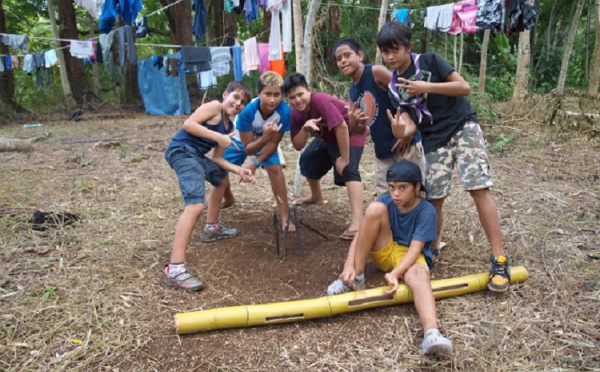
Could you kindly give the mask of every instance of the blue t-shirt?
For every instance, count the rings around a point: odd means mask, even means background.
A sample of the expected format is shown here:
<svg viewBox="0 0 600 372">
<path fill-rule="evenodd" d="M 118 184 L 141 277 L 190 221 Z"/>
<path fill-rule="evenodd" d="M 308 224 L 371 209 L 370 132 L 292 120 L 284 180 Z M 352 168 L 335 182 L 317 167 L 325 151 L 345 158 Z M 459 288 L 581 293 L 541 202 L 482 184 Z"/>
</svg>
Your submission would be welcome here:
<svg viewBox="0 0 600 372">
<path fill-rule="evenodd" d="M 181 127 L 172 140 L 167 150 L 173 147 L 186 146 L 191 146 L 199 153 L 203 155 L 210 151 L 213 148 L 217 147 L 219 145 L 215 142 L 206 138 L 194 136 Z M 224 123 L 225 119 L 223 116 L 221 120 L 218 124 L 211 124 L 203 123 L 202 125 L 210 130 L 223 134 L 229 134 L 234 130 L 234 126 L 228 118 L 228 128 L 226 128 Z"/>
<path fill-rule="evenodd" d="M 290 107 L 282 100 L 273 113 L 265 119 L 259 109 L 260 103 L 260 98 L 256 98 L 245 107 L 238 115 L 236 121 L 236 133 L 233 137 L 241 141 L 239 134 L 239 131 L 248 132 L 253 132 L 253 142 L 263 136 L 263 126 L 268 122 L 275 121 L 282 126 L 278 133 L 290 132 Z"/>
<path fill-rule="evenodd" d="M 390 194 L 387 193 L 376 200 L 386 205 L 388 212 L 393 239 L 396 243 L 408 247 L 413 239 L 420 242 L 426 242 L 421 251 L 429 267 L 433 264 L 433 255 L 431 251 L 431 242 L 437 238 L 437 216 L 436 211 L 432 204 L 425 199 L 421 199 L 420 203 L 413 209 L 407 213 L 401 213 L 398 208 L 394 203 Z"/>
<path fill-rule="evenodd" d="M 352 83 L 349 93 L 351 100 L 366 113 L 370 116 L 367 123 L 374 143 L 376 157 L 380 159 L 385 159 L 396 155 L 392 149 L 397 141 L 393 134 L 390 121 L 387 115 L 388 108 L 392 114 L 396 115 L 396 109 L 388 96 L 387 91 L 381 88 L 376 82 L 372 72 L 373 65 L 366 64 L 360 79 L 358 83 Z M 411 144 L 417 143 L 422 140 L 419 130 L 413 136 Z M 366 112 L 372 110 L 365 110 L 369 105 L 367 101 L 374 103 L 373 112 Z"/>
</svg>

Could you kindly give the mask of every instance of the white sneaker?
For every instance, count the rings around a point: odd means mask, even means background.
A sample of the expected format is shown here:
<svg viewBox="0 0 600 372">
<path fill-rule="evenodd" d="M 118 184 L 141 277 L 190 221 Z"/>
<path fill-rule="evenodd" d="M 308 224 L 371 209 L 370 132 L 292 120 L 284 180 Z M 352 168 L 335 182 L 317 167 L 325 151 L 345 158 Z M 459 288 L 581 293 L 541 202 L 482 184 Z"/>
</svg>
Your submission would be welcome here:
<svg viewBox="0 0 600 372">
<path fill-rule="evenodd" d="M 333 282 L 328 286 L 327 293 L 328 296 L 337 295 L 349 292 L 353 290 L 360 290 L 364 289 L 365 285 L 365 279 L 363 276 L 362 280 L 356 278 L 353 285 L 348 285 L 344 284 L 342 280 L 338 279 Z"/>
<path fill-rule="evenodd" d="M 453 350 L 453 346 L 449 339 L 445 338 L 437 329 L 428 329 L 425 335 L 420 352 L 422 354 L 436 356 L 442 356 L 451 354 Z"/>
</svg>

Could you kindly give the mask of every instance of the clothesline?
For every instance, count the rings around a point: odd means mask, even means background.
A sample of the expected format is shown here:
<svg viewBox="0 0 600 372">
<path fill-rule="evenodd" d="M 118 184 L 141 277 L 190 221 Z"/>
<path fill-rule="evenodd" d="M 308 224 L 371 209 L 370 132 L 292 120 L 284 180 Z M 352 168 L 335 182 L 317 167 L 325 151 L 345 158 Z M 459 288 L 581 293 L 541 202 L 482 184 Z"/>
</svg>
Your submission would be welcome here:
<svg viewBox="0 0 600 372">
<path fill-rule="evenodd" d="M 145 17 L 149 17 L 164 10 L 181 2 L 185 0 L 179 0 L 175 2 L 164 7 L 154 11 L 144 16 Z"/>
</svg>

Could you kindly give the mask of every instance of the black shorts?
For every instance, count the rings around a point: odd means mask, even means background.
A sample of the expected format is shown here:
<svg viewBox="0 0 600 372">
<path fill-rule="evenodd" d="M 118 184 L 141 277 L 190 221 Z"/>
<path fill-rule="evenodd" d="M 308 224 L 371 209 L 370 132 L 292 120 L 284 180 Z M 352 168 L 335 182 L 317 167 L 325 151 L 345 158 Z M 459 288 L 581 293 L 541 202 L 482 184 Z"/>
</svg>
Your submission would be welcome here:
<svg viewBox="0 0 600 372">
<path fill-rule="evenodd" d="M 348 166 L 344 170 L 343 175 L 340 175 L 335 169 L 335 160 L 340 156 L 340 152 L 337 146 L 327 144 L 316 137 L 306 148 L 301 154 L 299 162 L 302 176 L 311 179 L 319 180 L 332 168 L 334 168 L 334 183 L 339 186 L 344 186 L 346 182 L 355 181 L 361 182 L 360 172 L 358 168 L 363 151 L 363 147 L 350 147 L 350 157 Z"/>
</svg>

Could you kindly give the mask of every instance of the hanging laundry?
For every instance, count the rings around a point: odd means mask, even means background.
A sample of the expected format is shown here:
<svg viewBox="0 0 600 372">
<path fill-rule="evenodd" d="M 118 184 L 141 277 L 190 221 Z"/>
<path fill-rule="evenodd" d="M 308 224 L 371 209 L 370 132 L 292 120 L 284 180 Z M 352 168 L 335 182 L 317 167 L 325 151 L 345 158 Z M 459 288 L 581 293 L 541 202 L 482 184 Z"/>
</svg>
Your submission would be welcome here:
<svg viewBox="0 0 600 372">
<path fill-rule="evenodd" d="M 119 6 L 120 14 L 122 18 L 126 25 L 132 26 L 133 25 L 138 14 L 142 9 L 143 5 L 141 0 L 119 0 Z"/>
<path fill-rule="evenodd" d="M 258 69 L 260 64 L 256 39 L 256 37 L 252 37 L 243 42 L 243 59 L 244 73 L 248 74 L 249 71 Z"/>
<path fill-rule="evenodd" d="M 102 57 L 105 69 L 110 77 L 116 85 L 120 85 L 122 81 L 123 71 L 123 67 L 116 63 L 116 58 L 119 54 L 118 53 L 118 43 L 114 41 L 118 39 L 116 31 L 112 31 L 107 34 L 108 35 L 102 34 L 99 39 L 102 49 Z"/>
<path fill-rule="evenodd" d="M 6 55 L 5 58 L 5 67 L 6 71 L 12 71 L 12 62 L 11 55 Z"/>
<path fill-rule="evenodd" d="M 210 47 L 210 52 L 212 57 L 211 62 L 212 69 L 215 77 L 218 77 L 229 74 L 230 70 L 231 52 L 231 47 Z"/>
<path fill-rule="evenodd" d="M 269 70 L 269 45 L 264 43 L 258 43 L 258 47 L 259 65 L 259 70 L 261 74 Z"/>
<path fill-rule="evenodd" d="M 166 75 L 170 77 L 175 77 L 179 76 L 178 65 L 178 58 L 174 57 L 170 57 L 166 59 Z"/>
<path fill-rule="evenodd" d="M 278 60 L 282 58 L 280 46 L 281 42 L 281 31 L 279 19 L 279 10 L 271 8 L 271 23 L 268 47 L 268 54 L 269 52 L 268 60 Z"/>
<path fill-rule="evenodd" d="M 99 28 L 102 33 L 108 33 L 113 29 L 116 24 L 117 15 L 120 15 L 125 24 L 131 26 L 134 22 L 137 15 L 143 6 L 141 0 L 106 0 L 102 6 L 101 13 L 99 20 Z"/>
<path fill-rule="evenodd" d="M 69 49 L 71 56 L 81 59 L 93 57 L 95 56 L 95 52 L 93 44 L 89 41 L 76 40 L 72 40 L 70 44 L 70 49 Z"/>
<path fill-rule="evenodd" d="M 163 68 L 163 57 L 153 55 L 151 59 L 152 61 L 152 65 L 156 67 L 159 70 Z"/>
<path fill-rule="evenodd" d="M 232 47 L 233 61 L 234 77 L 236 81 L 242 81 L 244 73 L 243 69 L 242 54 L 242 50 L 241 46 L 237 45 L 236 45 Z"/>
<path fill-rule="evenodd" d="M 504 4 L 505 0 L 478 0 L 478 8 L 476 16 L 476 25 L 478 29 L 491 29 L 495 34 L 504 33 L 504 27 L 505 9 Z"/>
<path fill-rule="evenodd" d="M 104 63 L 102 48 L 100 41 L 100 39 L 95 44 L 95 54 L 96 62 L 99 63 Z M 102 38 L 102 34 L 101 36 L 100 38 Z"/>
<path fill-rule="evenodd" d="M 507 35 L 509 36 L 513 33 L 518 32 L 522 32 L 526 29 L 531 29 L 535 24 L 538 11 L 537 7 L 534 2 L 532 5 L 528 0 L 506 0 L 506 9 L 509 20 L 507 30 Z"/>
<path fill-rule="evenodd" d="M 181 50 L 183 63 L 183 69 L 189 72 L 194 73 L 211 70 L 211 62 L 212 58 L 210 48 L 206 47 L 200 47 L 182 46 Z"/>
<path fill-rule="evenodd" d="M 88 12 L 93 18 L 98 19 L 100 14 L 101 8 L 104 3 L 104 0 L 76 0 L 75 5 L 82 7 L 88 11 Z"/>
<path fill-rule="evenodd" d="M 284 0 L 281 12 L 282 20 L 282 31 L 283 51 L 286 53 L 293 51 L 292 36 L 292 9 L 291 0 Z"/>
<path fill-rule="evenodd" d="M 394 20 L 401 23 L 406 24 L 406 20 L 408 17 L 410 13 L 409 14 L 409 9 L 403 8 L 405 9 L 399 9 L 394 12 Z"/>
<path fill-rule="evenodd" d="M 194 18 L 193 22 L 192 31 L 196 38 L 196 45 L 200 45 L 200 40 L 204 38 L 206 31 L 206 23 L 207 11 L 203 0 L 194 0 L 193 4 Z"/>
<path fill-rule="evenodd" d="M 230 46 L 238 45 L 238 43 L 236 39 L 232 37 L 226 36 L 225 35 L 223 46 Z"/>
<path fill-rule="evenodd" d="M 147 17 L 144 17 L 136 19 L 135 24 L 135 33 L 136 39 L 139 39 L 144 37 L 148 35 L 149 31 L 149 29 Z"/>
<path fill-rule="evenodd" d="M 35 62 L 32 54 L 27 54 L 24 56 L 23 65 L 23 71 L 29 74 L 30 75 L 32 71 L 36 70 L 35 69 L 35 65 L 34 64 Z"/>
<path fill-rule="evenodd" d="M 1 57 L 0 60 L 0 72 L 4 72 L 5 71 L 4 62 L 3 64 Z"/>
<path fill-rule="evenodd" d="M 232 13 L 235 7 L 234 0 L 224 0 L 224 8 L 225 12 L 230 13 Z"/>
<path fill-rule="evenodd" d="M 181 74 L 177 77 L 167 77 L 165 73 L 156 68 L 152 60 L 143 60 L 138 62 L 138 74 L 138 88 L 143 101 L 146 112 L 152 115 L 186 115 L 190 114 L 190 101 L 188 93 L 185 74 Z M 170 56 L 177 60 L 178 53 Z M 156 59 L 163 59 L 161 56 Z"/>
<path fill-rule="evenodd" d="M 256 4 L 255 0 L 245 0 L 243 8 L 245 21 L 246 20 L 249 24 L 250 22 L 258 20 L 258 16 Z"/>
<path fill-rule="evenodd" d="M 214 71 L 210 70 L 209 71 L 205 71 L 197 73 L 198 85 L 200 90 L 203 91 L 207 90 L 213 87 L 213 72 Z"/>
<path fill-rule="evenodd" d="M 118 62 L 120 66 L 125 66 L 125 60 L 127 57 L 127 62 L 133 64 L 137 63 L 137 55 L 133 33 L 133 28 L 127 25 L 117 29 L 119 44 L 119 57 Z"/>
<path fill-rule="evenodd" d="M 266 0 L 256 0 L 256 3 L 257 7 L 265 8 L 269 8 L 268 1 Z"/>
<path fill-rule="evenodd" d="M 283 46 L 281 46 L 281 52 L 282 58 L 279 60 L 270 60 L 269 63 L 269 70 L 277 73 L 284 78 L 285 74 L 285 61 L 283 57 Z"/>
<path fill-rule="evenodd" d="M 97 50 L 96 43 L 94 38 L 90 38 L 89 37 L 88 42 L 90 42 L 92 46 L 93 54 L 89 56 L 88 61 L 89 59 L 90 63 L 96 63 L 97 59 Z"/>
<path fill-rule="evenodd" d="M 454 35 L 456 35 L 462 32 L 467 33 L 474 33 L 478 30 L 476 24 L 476 16 L 478 7 L 477 4 L 477 0 L 465 0 L 458 2 L 454 3 L 454 15 L 450 31 L 447 33 Z"/>
<path fill-rule="evenodd" d="M 424 27 L 430 30 L 438 30 L 442 32 L 447 32 L 450 30 L 452 22 L 454 15 L 454 3 L 444 5 L 428 7 L 426 9 L 426 13 L 424 21 Z"/>
<path fill-rule="evenodd" d="M 28 44 L 29 40 L 28 36 L 24 35 L 8 34 L 3 34 L 2 37 L 2 41 L 5 45 L 10 47 L 16 50 L 21 50 L 24 54 L 28 53 Z"/>
<path fill-rule="evenodd" d="M 56 50 L 48 50 L 50 51 L 45 51 L 44 55 L 45 61 L 45 68 L 49 68 L 53 66 L 58 63 L 58 58 L 56 52 Z"/>
<path fill-rule="evenodd" d="M 12 55 L 11 58 L 11 65 L 13 70 L 14 70 L 20 67 L 20 61 L 18 56 L 16 55 Z"/>
</svg>

